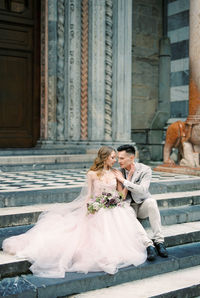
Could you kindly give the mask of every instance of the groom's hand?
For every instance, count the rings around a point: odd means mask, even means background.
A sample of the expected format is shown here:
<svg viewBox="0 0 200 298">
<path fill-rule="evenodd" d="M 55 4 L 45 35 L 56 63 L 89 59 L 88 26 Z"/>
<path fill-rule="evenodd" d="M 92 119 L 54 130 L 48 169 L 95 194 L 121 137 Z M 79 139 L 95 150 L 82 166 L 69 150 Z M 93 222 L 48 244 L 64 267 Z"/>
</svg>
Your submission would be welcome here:
<svg viewBox="0 0 200 298">
<path fill-rule="evenodd" d="M 131 179 L 135 170 L 135 165 L 133 164 L 132 163 L 131 168 L 128 175 L 128 180 Z"/>
<path fill-rule="evenodd" d="M 116 178 L 119 182 L 123 184 L 125 180 L 125 179 L 122 173 L 119 171 L 115 169 L 114 172 Z"/>
</svg>

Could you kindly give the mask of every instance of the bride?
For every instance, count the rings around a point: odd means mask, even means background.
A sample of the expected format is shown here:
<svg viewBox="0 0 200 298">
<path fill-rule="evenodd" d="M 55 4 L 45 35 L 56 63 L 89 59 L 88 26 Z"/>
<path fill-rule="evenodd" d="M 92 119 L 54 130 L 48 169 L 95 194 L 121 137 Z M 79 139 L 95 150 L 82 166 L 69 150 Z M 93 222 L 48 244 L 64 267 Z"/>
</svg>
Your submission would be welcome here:
<svg viewBox="0 0 200 298">
<path fill-rule="evenodd" d="M 87 174 L 87 181 L 80 194 L 72 203 L 53 204 L 52 209 L 42 213 L 34 227 L 24 234 L 5 239 L 3 243 L 3 249 L 6 253 L 13 254 L 20 258 L 27 258 L 33 265 L 29 268 L 35 275 L 43 277 L 64 277 L 66 272 L 75 272 L 104 271 L 111 274 L 116 273 L 118 269 L 126 266 L 133 265 L 137 266 L 145 262 L 147 256 L 146 252 L 146 248 L 149 244 L 149 240 L 143 228 L 137 219 L 133 210 L 126 201 L 120 201 L 119 190 L 123 195 L 123 199 L 125 199 L 127 190 L 118 183 L 115 175 L 116 171 L 112 167 L 116 161 L 116 152 L 112 147 L 102 146 L 93 164 Z M 130 171 L 128 179 L 131 179 L 132 174 Z"/>
</svg>

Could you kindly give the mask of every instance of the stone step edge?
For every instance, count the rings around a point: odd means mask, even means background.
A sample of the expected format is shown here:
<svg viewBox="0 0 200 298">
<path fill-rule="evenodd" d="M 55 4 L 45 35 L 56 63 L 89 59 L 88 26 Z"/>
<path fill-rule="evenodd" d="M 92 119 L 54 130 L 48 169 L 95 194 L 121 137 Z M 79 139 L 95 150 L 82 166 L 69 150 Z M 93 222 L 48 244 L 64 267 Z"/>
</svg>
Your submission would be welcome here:
<svg viewBox="0 0 200 298">
<path fill-rule="evenodd" d="M 173 203 L 169 204 L 166 202 L 170 201 L 175 202 L 179 199 L 184 202 L 181 206 L 194 205 L 198 204 L 200 201 L 200 191 L 191 191 L 189 192 L 168 193 L 166 193 L 161 195 L 157 194 L 152 194 L 152 198 L 156 199 L 157 202 L 159 207 L 168 208 L 169 206 L 174 207 L 180 207 L 180 202 L 177 206 Z M 21 206 L 3 207 L 0 208 L 0 215 L 17 214 L 21 213 L 21 209 L 24 213 L 30 213 L 31 209 L 35 212 L 41 212 L 47 210 L 51 208 L 52 204 L 58 204 L 68 203 L 66 202 L 61 203 L 51 202 L 53 203 L 43 204 L 25 205 Z M 74 190 L 74 185 L 72 187 Z M 55 188 L 56 190 L 59 188 Z"/>
<path fill-rule="evenodd" d="M 151 196 L 156 200 L 158 204 L 161 203 L 163 207 L 168 207 L 168 205 L 167 204 L 163 204 L 163 201 L 166 201 L 171 200 L 176 202 L 179 199 L 185 199 L 183 203 L 185 205 L 183 206 L 192 205 L 196 205 L 194 201 L 191 199 L 196 198 L 200 198 L 200 191 L 191 191 L 186 193 L 184 192 L 178 192 L 176 196 L 176 193 L 171 193 L 161 194 L 163 195 L 155 194 Z M 31 208 L 35 211 L 39 211 L 38 212 L 47 210 L 51 208 L 52 204 L 61 204 L 66 203 L 68 202 L 58 203 L 54 202 L 56 203 L 41 204 L 27 205 L 20 206 L 6 207 L 1 207 L 0 210 L 0 215 L 17 214 L 22 212 L 20 210 L 24 211 L 24 213 L 30 213 Z M 180 204 L 176 206 L 173 203 L 173 206 L 178 207 L 180 207 Z M 188 198 L 189 200 L 188 204 L 186 204 Z M 74 184 L 73 187 L 74 189 Z"/>
<path fill-rule="evenodd" d="M 43 163 L 47 164 L 56 163 L 66 163 L 71 162 L 69 163 L 78 162 L 92 162 L 96 156 L 96 154 L 65 154 L 67 155 L 61 154 L 57 154 L 55 155 L 36 155 L 22 156 L 0 156 L 0 165 L 2 166 L 9 165 L 13 165 L 34 164 L 39 164 Z"/>
<path fill-rule="evenodd" d="M 200 240 L 200 231 L 199 227 L 200 225 L 200 221 L 197 222 L 187 223 L 171 225 L 172 226 L 163 226 L 163 234 L 165 238 L 165 243 L 166 247 L 170 247 L 185 244 L 192 242 L 199 242 Z M 2 244 L 3 240 L 9 237 L 18 235 L 24 233 L 34 226 L 32 225 L 25 225 L 23 226 L 16 226 L 12 227 L 0 228 L 0 249 L 2 248 Z M 145 229 L 150 239 L 152 239 L 152 232 L 151 228 L 146 228 L 148 229 Z M 174 233 L 172 233 L 172 230 L 174 230 Z"/>
<path fill-rule="evenodd" d="M 162 258 L 158 257 L 154 262 L 147 262 L 137 267 L 131 266 L 120 269 L 116 274 L 112 275 L 100 272 L 84 274 L 78 273 L 67 273 L 65 278 L 56 279 L 41 278 L 31 275 L 25 275 L 20 278 L 24 281 L 28 283 L 30 287 L 29 289 L 36 293 L 35 297 L 39 298 L 65 296 L 72 294 L 86 292 L 92 290 L 109 287 L 112 286 L 135 280 L 143 279 L 148 277 L 178 270 L 199 265 L 200 265 L 200 242 L 196 244 L 188 244 L 170 248 L 170 256 L 167 258 Z M 0 296 L 3 292 L 3 288 L 9 287 L 11 291 L 17 289 L 21 290 L 21 288 L 16 286 L 16 279 L 9 278 L 7 279 L 3 279 L 1 283 L 4 287 L 0 287 Z M 12 286 L 13 283 L 14 289 Z"/>
<path fill-rule="evenodd" d="M 106 288 L 73 295 L 68 296 L 68 298 L 90 298 L 97 297 L 108 298 L 113 297 L 118 298 L 123 297 L 123 294 L 126 293 L 126 298 L 140 297 L 147 298 L 170 298 L 174 297 L 178 298 L 189 297 L 197 297 L 200 292 L 200 282 L 199 278 L 200 274 L 200 266 L 193 266 L 195 267 L 188 268 L 149 277 L 143 279 L 130 282 Z"/>
<path fill-rule="evenodd" d="M 168 292 L 160 294 L 161 295 L 151 296 L 148 298 L 170 298 L 174 297 L 179 298 L 188 297 L 199 297 L 200 293 L 200 284 L 196 284 L 188 287 L 183 288 Z"/>
<path fill-rule="evenodd" d="M 166 209 L 161 209 L 160 211 L 162 224 L 165 225 L 169 225 L 193 221 L 199 221 L 200 219 L 200 205 L 192 205 L 194 206 L 189 206 L 173 207 Z M 0 215 L 0 228 L 2 228 L 12 226 L 17 226 L 25 224 L 26 225 L 30 224 L 34 224 L 37 220 L 40 214 L 43 210 L 38 211 L 37 209 L 36 211 L 30 212 L 5 214 Z M 143 223 L 144 227 L 149 227 L 149 219 L 145 219 L 140 221 Z"/>
<path fill-rule="evenodd" d="M 84 181 L 82 181 L 78 183 L 74 183 L 64 186 L 51 186 L 26 189 L 21 189 L 13 190 L 9 189 L 0 191 L 0 195 L 1 199 L 5 199 L 9 200 L 10 196 L 16 196 L 14 197 L 23 196 L 29 196 L 35 194 L 41 193 L 42 194 L 49 195 L 60 192 L 61 193 L 66 192 L 67 195 L 69 193 L 67 192 L 75 191 L 79 193 L 80 193 L 81 189 L 84 184 Z M 199 198 L 200 194 L 200 190 L 196 189 L 196 184 L 194 190 L 189 191 L 187 190 L 179 191 L 175 189 L 167 191 L 165 188 L 162 192 L 161 190 L 163 186 L 157 182 L 152 182 L 150 186 L 153 185 L 153 191 L 152 193 L 150 188 L 150 190 L 152 197 L 153 197 L 160 202 L 161 202 L 165 199 L 164 195 L 166 195 L 166 199 L 175 199 L 184 197 L 184 193 L 186 194 L 185 197 L 186 199 L 191 197 L 192 198 L 196 197 Z M 189 187 L 191 186 L 189 182 L 192 182 L 187 180 L 188 184 L 188 186 L 186 182 L 185 184 L 188 188 Z M 200 184 L 200 180 L 194 183 L 198 184 L 198 188 Z M 178 194 L 176 197 L 176 193 Z M 177 185 L 179 185 L 178 182 Z"/>
</svg>

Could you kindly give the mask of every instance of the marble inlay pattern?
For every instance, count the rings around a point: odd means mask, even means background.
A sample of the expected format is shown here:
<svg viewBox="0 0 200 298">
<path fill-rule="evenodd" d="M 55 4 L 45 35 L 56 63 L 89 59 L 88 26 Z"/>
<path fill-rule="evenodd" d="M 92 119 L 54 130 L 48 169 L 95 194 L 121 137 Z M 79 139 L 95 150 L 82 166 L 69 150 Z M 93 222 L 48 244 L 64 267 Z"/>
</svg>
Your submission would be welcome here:
<svg viewBox="0 0 200 298">
<path fill-rule="evenodd" d="M 0 172 L 0 194 L 12 192 L 22 192 L 40 190 L 46 190 L 63 188 L 67 188 L 82 187 L 85 181 L 87 170 L 85 169 L 62 169 L 60 170 L 32 171 L 16 172 Z M 152 172 L 152 182 L 159 182 L 180 181 L 196 179 L 200 180 L 200 177 L 196 177 L 192 176 L 161 172 Z"/>
</svg>

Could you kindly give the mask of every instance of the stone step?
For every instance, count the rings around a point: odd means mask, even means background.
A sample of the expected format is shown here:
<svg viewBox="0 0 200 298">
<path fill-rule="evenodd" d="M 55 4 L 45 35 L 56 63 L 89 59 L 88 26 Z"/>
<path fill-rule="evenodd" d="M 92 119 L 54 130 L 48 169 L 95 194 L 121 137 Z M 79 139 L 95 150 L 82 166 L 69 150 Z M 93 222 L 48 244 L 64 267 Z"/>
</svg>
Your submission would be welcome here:
<svg viewBox="0 0 200 298">
<path fill-rule="evenodd" d="M 2 156 L 0 154 L 0 170 L 5 172 L 6 171 L 10 172 L 14 171 L 47 170 L 57 169 L 80 168 L 89 168 L 97 154 L 91 153 L 87 154 L 54 154 L 30 155 L 26 155 Z"/>
<path fill-rule="evenodd" d="M 48 148 L 41 148 L 37 147 L 33 148 L 13 148 L 15 149 L 3 148 L 5 149 L 0 148 L 0 156 L 4 157 L 5 156 L 9 157 L 16 156 L 23 156 L 42 155 L 54 155 L 61 154 L 59 155 L 68 154 L 84 154 L 88 153 L 88 150 L 84 150 L 79 146 L 75 145 L 71 150 L 70 148 L 65 146 L 65 148 L 51 148 L 51 146 Z M 158 165 L 159 163 L 155 164 Z"/>
<path fill-rule="evenodd" d="M 13 207 L 37 204 L 58 203 L 67 202 L 71 201 L 78 196 L 84 183 L 84 178 L 81 176 L 76 178 L 72 177 L 70 182 L 67 182 L 69 178 L 58 181 L 52 182 L 47 183 L 47 177 L 45 182 L 43 184 L 42 178 L 35 179 L 35 183 L 27 181 L 25 182 L 21 181 L 21 178 L 16 176 L 16 184 L 19 180 L 19 184 L 11 186 L 6 188 L 7 189 L 0 190 L 0 207 Z M 158 202 L 159 207 L 171 207 L 191 204 L 195 205 L 200 203 L 200 190 L 197 188 L 200 188 L 200 180 L 198 179 L 197 181 L 193 181 L 193 185 L 191 185 L 191 181 L 184 181 L 184 185 L 180 181 L 176 181 L 177 185 L 175 186 L 177 187 L 176 192 L 170 191 L 168 188 L 164 189 L 159 185 L 164 183 L 156 183 L 152 182 L 150 188 L 152 194 Z M 184 190 L 181 188 L 184 186 L 186 189 L 185 184 L 188 189 Z M 71 174 L 69 172 L 68 176 Z M 1 183 L 5 183 L 4 181 Z"/>
<path fill-rule="evenodd" d="M 167 209 L 164 209 L 160 210 L 161 217 L 161 221 L 163 226 L 168 225 L 179 224 L 183 223 L 199 221 L 200 219 L 200 205 L 194 205 L 196 206 L 191 206 L 175 207 Z M 146 228 L 150 226 L 148 218 L 141 221 L 143 225 Z"/>
<path fill-rule="evenodd" d="M 169 254 L 169 258 L 162 258 L 158 257 L 154 262 L 149 262 L 147 261 L 143 264 L 137 267 L 131 266 L 120 269 L 116 274 L 112 275 L 102 272 L 84 274 L 80 273 L 67 273 L 65 278 L 56 279 L 44 278 L 40 278 L 29 274 L 11 278 L 3 278 L 0 283 L 0 296 L 9 297 L 11 293 L 17 297 L 29 297 L 46 298 L 65 297 L 70 295 L 108 287 L 120 284 L 127 282 L 139 280 L 158 275 L 200 265 L 200 242 L 188 244 L 168 248 Z M 7 276 L 5 264 L 3 264 L 4 272 L 2 269 L 0 264 L 0 271 L 3 275 Z M 8 266 L 12 266 L 14 267 L 10 261 Z"/>
<path fill-rule="evenodd" d="M 32 205 L 28 206 L 14 207 L 0 208 L 0 228 L 22 225 L 34 224 L 37 220 L 41 212 L 53 208 L 53 204 L 41 204 L 37 205 Z M 191 222 L 200 220 L 200 204 L 198 205 L 187 205 L 175 207 L 165 208 L 160 209 L 162 224 L 167 225 L 177 224 L 187 222 Z M 145 227 L 149 227 L 149 221 L 145 219 L 141 221 Z M 62 204 L 57 204 L 58 206 L 61 205 L 62 207 Z"/>
<path fill-rule="evenodd" d="M 179 224 L 170 225 L 170 226 L 167 225 L 162 227 L 163 232 L 165 239 L 165 243 L 167 247 L 169 247 L 177 245 L 186 244 L 192 242 L 196 242 L 200 241 L 200 221 L 194 221 L 196 222 L 191 222 Z M 18 235 L 24 233 L 30 229 L 34 225 L 23 225 L 21 226 L 16 226 L 10 227 L 0 228 L 0 249 L 2 248 L 2 244 L 3 240 L 9 237 Z M 151 228 L 146 228 L 146 230 L 150 238 L 152 238 L 152 232 Z M 141 221 L 142 223 L 143 225 L 143 221 Z"/>
<path fill-rule="evenodd" d="M 0 207 L 12 207 L 32 205 L 39 204 L 58 203 L 69 202 L 76 198 L 79 194 L 81 190 L 81 186 L 79 186 L 76 184 L 72 184 L 70 185 L 65 185 L 67 186 L 59 185 L 61 186 L 58 185 L 50 187 L 44 187 L 38 186 L 38 189 L 36 185 L 34 186 L 36 187 L 29 189 L 23 189 L 12 191 L 6 191 L 0 192 Z"/>
<path fill-rule="evenodd" d="M 112 297 L 119 298 L 123 297 L 130 298 L 171 298 L 196 297 L 200 295 L 200 266 L 195 266 L 195 267 L 179 270 L 150 277 L 139 280 L 126 283 L 120 285 L 114 286 L 108 288 L 85 292 L 86 293 L 71 295 L 67 298 L 108 298 Z"/>
<path fill-rule="evenodd" d="M 199 190 L 200 188 L 200 178 L 198 177 L 196 177 L 188 179 L 186 175 L 185 178 L 182 175 L 182 179 L 177 179 L 166 180 L 162 181 L 161 178 L 158 182 L 156 181 L 152 181 L 150 185 L 150 193 L 153 194 L 173 193 L 176 192 L 186 192 L 194 190 Z"/>
<path fill-rule="evenodd" d="M 166 208 L 182 206 L 187 205 L 196 205 L 200 204 L 200 190 L 192 190 L 194 191 L 174 192 L 165 193 L 159 194 L 155 194 L 151 196 L 155 199 L 156 199 L 158 204 L 159 208 Z"/>
</svg>

